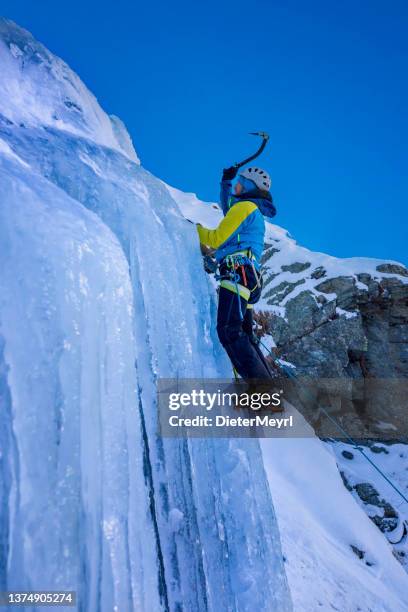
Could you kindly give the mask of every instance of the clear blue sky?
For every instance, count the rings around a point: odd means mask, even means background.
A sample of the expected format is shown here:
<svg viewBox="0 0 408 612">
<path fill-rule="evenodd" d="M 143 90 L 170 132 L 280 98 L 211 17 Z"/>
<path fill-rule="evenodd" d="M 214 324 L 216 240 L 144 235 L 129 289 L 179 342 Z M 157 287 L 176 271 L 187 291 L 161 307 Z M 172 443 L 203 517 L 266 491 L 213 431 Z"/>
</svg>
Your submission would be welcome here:
<svg viewBox="0 0 408 612">
<path fill-rule="evenodd" d="M 336 1 L 274 0 L 200 2 L 177 0 L 156 2 L 132 0 L 72 0 L 68 2 L 3 0 L 2 13 L 30 30 L 47 47 L 67 61 L 93 91 L 106 111 L 119 115 L 127 124 L 144 167 L 171 184 L 210 200 L 217 199 L 220 168 L 248 155 L 257 143 L 247 132 L 260 129 L 271 133 L 271 142 L 261 162 L 272 174 L 274 196 L 278 209 L 277 223 L 286 227 L 303 246 L 341 256 L 362 255 L 400 260 L 407 264 L 408 210 L 408 110 L 408 3 L 404 0 L 352 0 Z"/>
</svg>

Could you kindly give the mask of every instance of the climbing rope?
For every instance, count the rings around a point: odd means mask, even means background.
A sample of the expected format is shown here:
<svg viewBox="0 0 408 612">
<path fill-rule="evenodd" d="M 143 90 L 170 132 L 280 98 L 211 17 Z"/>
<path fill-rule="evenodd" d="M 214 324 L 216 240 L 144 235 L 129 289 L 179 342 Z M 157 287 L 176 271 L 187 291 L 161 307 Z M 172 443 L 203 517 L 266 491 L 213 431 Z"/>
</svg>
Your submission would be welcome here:
<svg viewBox="0 0 408 612">
<path fill-rule="evenodd" d="M 324 407 L 319 406 L 319 408 L 325 415 L 353 446 L 355 450 L 359 451 L 360 453 L 388 483 L 403 500 L 403 502 L 400 506 L 408 502 L 408 498 L 392 481 L 381 469 L 364 451 L 352 437 L 347 432 L 338 421 L 327 412 Z M 272 354 L 266 345 L 260 339 L 260 344 L 268 351 L 268 355 L 271 356 L 276 366 L 285 372 L 289 378 L 296 379 L 296 375 L 276 358 Z"/>
<path fill-rule="evenodd" d="M 237 296 L 238 304 L 240 319 L 242 321 L 244 317 L 243 316 L 241 304 L 241 297 L 239 292 L 238 281 L 239 280 L 240 280 L 239 274 L 235 272 L 233 276 L 233 281 L 235 284 L 236 294 Z"/>
</svg>

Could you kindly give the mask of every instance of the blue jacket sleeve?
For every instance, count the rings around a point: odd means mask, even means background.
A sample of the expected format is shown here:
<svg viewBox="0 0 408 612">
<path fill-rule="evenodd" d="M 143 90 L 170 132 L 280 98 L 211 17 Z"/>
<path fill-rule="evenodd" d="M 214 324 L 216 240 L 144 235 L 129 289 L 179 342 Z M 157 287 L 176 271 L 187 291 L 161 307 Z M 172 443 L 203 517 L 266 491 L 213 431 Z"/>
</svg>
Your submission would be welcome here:
<svg viewBox="0 0 408 612">
<path fill-rule="evenodd" d="M 229 209 L 229 202 L 232 191 L 232 182 L 228 180 L 223 180 L 225 181 L 221 181 L 220 200 L 221 207 L 223 211 L 224 216 L 226 215 Z"/>
</svg>

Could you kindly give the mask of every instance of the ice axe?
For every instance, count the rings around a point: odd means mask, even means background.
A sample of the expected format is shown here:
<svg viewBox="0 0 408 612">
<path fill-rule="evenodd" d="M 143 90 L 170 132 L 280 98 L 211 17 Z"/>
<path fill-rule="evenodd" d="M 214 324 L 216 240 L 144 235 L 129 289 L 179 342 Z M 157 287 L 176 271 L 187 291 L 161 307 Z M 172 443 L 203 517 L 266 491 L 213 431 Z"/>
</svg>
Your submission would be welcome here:
<svg viewBox="0 0 408 612">
<path fill-rule="evenodd" d="M 262 138 L 262 142 L 260 146 L 256 152 L 254 154 L 242 161 L 234 164 L 234 168 L 239 168 L 245 165 L 259 156 L 263 151 L 269 139 L 269 135 L 265 132 L 259 131 L 261 132 L 257 132 L 249 133 L 251 135 L 258 136 Z"/>
</svg>

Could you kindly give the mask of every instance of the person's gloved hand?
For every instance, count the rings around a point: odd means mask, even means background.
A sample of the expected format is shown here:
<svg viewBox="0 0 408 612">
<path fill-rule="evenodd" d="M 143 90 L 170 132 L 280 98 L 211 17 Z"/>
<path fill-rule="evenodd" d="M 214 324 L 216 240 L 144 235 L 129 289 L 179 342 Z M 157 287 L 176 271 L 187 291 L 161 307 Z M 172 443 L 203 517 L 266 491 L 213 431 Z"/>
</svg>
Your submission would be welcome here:
<svg viewBox="0 0 408 612">
<path fill-rule="evenodd" d="M 224 169 L 223 168 L 222 180 L 230 181 L 234 179 L 237 175 L 239 169 L 235 166 L 231 166 L 231 167 Z"/>
<path fill-rule="evenodd" d="M 205 255 L 203 259 L 204 265 L 204 269 L 208 274 L 212 274 L 215 273 L 218 267 L 218 263 L 215 258 L 210 255 Z"/>
</svg>

